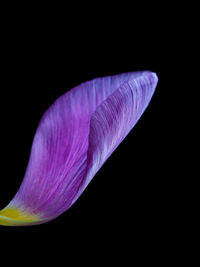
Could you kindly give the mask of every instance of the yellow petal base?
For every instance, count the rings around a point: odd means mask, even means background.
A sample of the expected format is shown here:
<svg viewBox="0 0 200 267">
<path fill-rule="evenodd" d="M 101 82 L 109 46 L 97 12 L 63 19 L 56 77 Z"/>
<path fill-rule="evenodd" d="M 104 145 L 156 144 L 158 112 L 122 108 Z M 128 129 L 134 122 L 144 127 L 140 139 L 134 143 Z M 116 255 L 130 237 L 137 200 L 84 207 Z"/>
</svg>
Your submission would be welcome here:
<svg viewBox="0 0 200 267">
<path fill-rule="evenodd" d="M 19 209 L 20 208 L 14 207 L 8 207 L 0 211 L 0 225 L 13 226 L 19 226 L 31 225 L 35 224 L 40 221 L 39 217 L 36 216 Z"/>
</svg>

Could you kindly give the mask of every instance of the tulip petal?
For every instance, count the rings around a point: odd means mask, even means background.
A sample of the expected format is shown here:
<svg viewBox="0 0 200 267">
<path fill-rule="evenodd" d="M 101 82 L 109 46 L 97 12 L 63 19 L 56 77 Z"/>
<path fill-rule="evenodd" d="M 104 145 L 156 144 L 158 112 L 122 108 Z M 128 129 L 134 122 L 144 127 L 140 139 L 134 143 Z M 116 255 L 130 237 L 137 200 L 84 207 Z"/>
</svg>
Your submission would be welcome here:
<svg viewBox="0 0 200 267">
<path fill-rule="evenodd" d="M 11 202 L 4 210 L 0 211 L 0 225 L 29 225 L 38 224 L 49 221 L 58 216 L 69 208 L 78 198 L 99 169 L 120 143 L 134 126 L 146 108 L 152 96 L 158 81 L 156 74 L 148 71 L 140 72 L 128 73 L 100 78 L 84 83 L 74 88 L 56 100 L 52 106 L 45 113 L 40 122 L 33 141 L 30 158 L 23 181 L 19 190 Z"/>
<path fill-rule="evenodd" d="M 87 172 L 84 181 L 80 187 L 79 192 L 74 200 L 75 201 L 85 189 L 91 180 L 107 159 L 127 135 L 137 122 L 148 105 L 151 99 L 157 84 L 158 79 L 155 73 L 147 73 L 135 79 L 125 82 L 99 106 L 93 114 L 91 119 L 90 126 Z"/>
</svg>

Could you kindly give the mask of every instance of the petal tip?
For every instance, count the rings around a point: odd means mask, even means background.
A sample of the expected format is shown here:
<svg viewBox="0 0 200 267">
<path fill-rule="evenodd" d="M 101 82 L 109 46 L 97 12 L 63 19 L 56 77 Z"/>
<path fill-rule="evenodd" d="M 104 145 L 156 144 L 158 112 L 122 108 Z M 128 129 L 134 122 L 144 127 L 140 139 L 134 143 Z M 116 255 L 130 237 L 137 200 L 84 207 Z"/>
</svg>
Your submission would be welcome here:
<svg viewBox="0 0 200 267">
<path fill-rule="evenodd" d="M 158 78 L 157 74 L 155 72 L 151 72 L 151 76 L 150 79 L 152 83 L 153 85 L 154 83 L 155 88 L 157 84 L 159 79 Z"/>
</svg>

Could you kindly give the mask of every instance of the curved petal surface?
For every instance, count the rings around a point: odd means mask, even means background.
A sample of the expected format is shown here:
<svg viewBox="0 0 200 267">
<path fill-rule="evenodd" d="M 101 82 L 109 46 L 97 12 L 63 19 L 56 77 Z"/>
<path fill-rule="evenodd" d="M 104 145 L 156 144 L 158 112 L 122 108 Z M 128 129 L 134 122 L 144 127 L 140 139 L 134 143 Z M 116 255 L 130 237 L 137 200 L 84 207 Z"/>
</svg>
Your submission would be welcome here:
<svg viewBox="0 0 200 267">
<path fill-rule="evenodd" d="M 0 211 L 0 225 L 29 225 L 38 224 L 49 221 L 63 213 L 76 201 L 99 169 L 106 160 L 134 126 L 148 105 L 156 87 L 158 80 L 156 74 L 148 71 L 140 72 L 128 73 L 100 78 L 84 83 L 72 89 L 56 100 L 53 104 L 44 114 L 40 122 L 33 141 L 30 158 L 23 181 L 16 195 L 6 208 Z"/>
</svg>

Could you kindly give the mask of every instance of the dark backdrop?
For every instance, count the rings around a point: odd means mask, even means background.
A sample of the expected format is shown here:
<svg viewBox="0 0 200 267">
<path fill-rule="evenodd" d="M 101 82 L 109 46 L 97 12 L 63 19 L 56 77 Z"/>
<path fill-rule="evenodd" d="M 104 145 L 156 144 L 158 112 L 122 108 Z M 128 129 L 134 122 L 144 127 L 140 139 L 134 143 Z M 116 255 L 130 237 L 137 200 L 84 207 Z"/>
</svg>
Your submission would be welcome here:
<svg viewBox="0 0 200 267">
<path fill-rule="evenodd" d="M 174 196 L 174 181 L 168 174 L 168 168 L 171 163 L 166 158 L 166 150 L 168 146 L 166 135 L 168 97 L 169 93 L 169 68 L 174 67 L 171 62 L 172 40 L 169 36 L 168 27 L 164 22 L 160 28 L 160 19 L 163 15 L 156 12 L 151 15 L 146 8 L 146 13 L 134 20 L 132 15 L 122 17 L 118 16 L 108 17 L 100 16 L 98 22 L 93 25 L 93 18 L 87 23 L 82 24 L 82 19 L 76 25 L 74 20 L 67 21 L 63 18 L 56 28 L 53 22 L 43 26 L 31 24 L 26 27 L 24 23 L 11 27 L 9 32 L 5 29 L 1 57 L 1 152 L 0 209 L 8 204 L 20 186 L 28 161 L 31 145 L 39 120 L 46 109 L 62 94 L 71 88 L 83 82 L 99 76 L 110 75 L 129 71 L 148 70 L 156 72 L 159 78 L 159 83 L 149 106 L 135 127 L 100 170 L 79 199 L 68 211 L 56 219 L 44 225 L 30 227 L 14 228 L 0 227 L 1 234 L 12 240 L 18 240 L 23 238 L 24 243 L 28 244 L 33 241 L 46 246 L 52 242 L 61 246 L 61 241 L 65 242 L 65 246 L 74 248 L 78 247 L 83 248 L 89 239 L 91 249 L 93 244 L 103 242 L 107 249 L 114 245 L 120 249 L 122 244 L 132 251 L 139 248 L 149 247 L 155 241 L 158 245 L 170 232 L 170 226 L 173 220 L 173 211 L 169 214 Z"/>
</svg>

